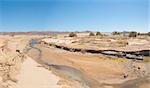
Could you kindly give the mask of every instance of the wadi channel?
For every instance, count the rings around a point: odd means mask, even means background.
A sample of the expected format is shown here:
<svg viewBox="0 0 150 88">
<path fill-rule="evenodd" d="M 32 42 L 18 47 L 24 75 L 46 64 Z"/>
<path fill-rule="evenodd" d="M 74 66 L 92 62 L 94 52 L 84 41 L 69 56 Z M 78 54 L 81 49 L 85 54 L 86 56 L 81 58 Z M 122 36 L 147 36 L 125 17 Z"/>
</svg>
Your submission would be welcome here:
<svg viewBox="0 0 150 88">
<path fill-rule="evenodd" d="M 66 35 L 62 35 L 49 37 L 41 36 L 35 36 L 25 37 L 22 35 L 18 36 L 8 36 L 6 37 L 2 36 L 1 41 L 3 41 L 1 44 L 1 56 L 0 61 L 1 61 L 0 65 L 2 69 L 9 67 L 9 70 L 6 72 L 0 69 L 1 75 L 0 73 L 1 80 L 0 84 L 0 88 L 42 88 L 150 88 L 149 79 L 149 75 L 150 71 L 149 67 L 150 65 L 149 61 L 150 57 L 149 54 L 150 46 L 149 37 L 143 38 L 139 37 L 135 38 L 127 38 L 123 37 L 119 38 L 115 36 L 91 37 L 86 36 L 82 37 L 66 37 Z M 5 56 L 9 56 L 7 55 L 12 55 L 6 58 L 10 58 L 9 61 L 4 61 Z M 14 55 L 17 58 L 11 59 Z M 13 63 L 7 63 L 11 61 Z"/>
</svg>

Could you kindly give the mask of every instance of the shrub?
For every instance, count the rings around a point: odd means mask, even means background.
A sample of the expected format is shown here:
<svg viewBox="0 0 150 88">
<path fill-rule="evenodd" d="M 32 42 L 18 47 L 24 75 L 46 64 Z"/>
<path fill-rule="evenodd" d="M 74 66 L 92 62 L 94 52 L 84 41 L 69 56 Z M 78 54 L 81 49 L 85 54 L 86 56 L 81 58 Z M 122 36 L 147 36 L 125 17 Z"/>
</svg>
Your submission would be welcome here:
<svg viewBox="0 0 150 88">
<path fill-rule="evenodd" d="M 148 32 L 147 35 L 150 36 L 150 32 Z"/>
<path fill-rule="evenodd" d="M 72 32 L 69 34 L 69 37 L 77 37 L 76 33 Z"/>
<path fill-rule="evenodd" d="M 99 31 L 98 33 L 97 31 L 96 36 L 102 36 L 102 35 Z"/>
<path fill-rule="evenodd" d="M 120 32 L 115 31 L 111 33 L 113 34 L 111 35 L 120 35 Z"/>
<path fill-rule="evenodd" d="M 135 31 L 129 33 L 129 37 L 136 37 L 137 36 L 137 32 L 133 32 Z"/>
<path fill-rule="evenodd" d="M 96 35 L 92 32 L 90 32 L 89 36 L 94 36 Z"/>
</svg>

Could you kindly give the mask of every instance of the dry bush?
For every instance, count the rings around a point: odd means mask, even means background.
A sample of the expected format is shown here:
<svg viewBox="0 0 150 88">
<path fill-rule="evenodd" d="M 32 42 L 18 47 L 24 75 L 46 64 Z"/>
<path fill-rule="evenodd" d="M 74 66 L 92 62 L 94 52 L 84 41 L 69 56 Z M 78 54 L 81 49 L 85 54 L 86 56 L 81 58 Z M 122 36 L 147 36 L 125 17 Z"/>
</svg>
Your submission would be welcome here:
<svg viewBox="0 0 150 88">
<path fill-rule="evenodd" d="M 89 36 L 94 36 L 96 35 L 92 32 L 90 32 Z"/>
<path fill-rule="evenodd" d="M 96 32 L 96 36 L 101 36 L 103 35 L 99 32 Z"/>
<path fill-rule="evenodd" d="M 72 31 L 69 35 L 69 37 L 77 37 L 77 34 L 73 32 Z"/>
<path fill-rule="evenodd" d="M 120 32 L 115 31 L 111 33 L 113 34 L 111 35 L 120 35 Z"/>
<path fill-rule="evenodd" d="M 118 40 L 116 43 L 123 47 L 124 46 L 128 45 L 128 41 L 126 40 Z"/>
<path fill-rule="evenodd" d="M 133 32 L 135 31 L 129 33 L 129 37 L 137 37 L 137 32 Z"/>
<path fill-rule="evenodd" d="M 148 32 L 147 35 L 150 36 L 150 32 Z"/>
</svg>

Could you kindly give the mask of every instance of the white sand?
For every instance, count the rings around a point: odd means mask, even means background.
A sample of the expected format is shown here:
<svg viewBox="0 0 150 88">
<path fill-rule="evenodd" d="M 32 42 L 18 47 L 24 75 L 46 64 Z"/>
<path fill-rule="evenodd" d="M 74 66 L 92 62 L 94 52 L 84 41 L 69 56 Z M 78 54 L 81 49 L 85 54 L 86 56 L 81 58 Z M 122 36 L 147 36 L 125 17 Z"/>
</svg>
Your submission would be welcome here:
<svg viewBox="0 0 150 88">
<path fill-rule="evenodd" d="M 42 67 L 37 67 L 41 65 L 35 62 L 35 61 L 30 58 L 28 59 L 26 59 L 22 65 L 22 68 L 19 75 L 17 77 L 18 81 L 17 83 L 18 87 L 16 88 L 59 88 L 61 87 L 57 85 L 58 80 L 59 82 L 59 77 L 58 77 L 51 73 L 53 72 L 49 71 L 46 69 Z"/>
</svg>

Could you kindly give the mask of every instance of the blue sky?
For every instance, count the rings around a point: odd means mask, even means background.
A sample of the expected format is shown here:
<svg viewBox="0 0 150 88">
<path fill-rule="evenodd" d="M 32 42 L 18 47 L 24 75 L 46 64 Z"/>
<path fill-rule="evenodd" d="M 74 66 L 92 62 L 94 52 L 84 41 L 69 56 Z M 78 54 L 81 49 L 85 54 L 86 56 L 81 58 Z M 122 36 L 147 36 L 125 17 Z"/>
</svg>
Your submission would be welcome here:
<svg viewBox="0 0 150 88">
<path fill-rule="evenodd" d="M 150 31 L 150 29 L 148 29 L 148 16 L 149 4 L 148 0 L 0 0 L 0 31 L 53 31 L 83 31 L 87 30 L 96 31 L 102 31 L 106 32 L 117 31 L 134 31 L 145 32 Z"/>
</svg>

